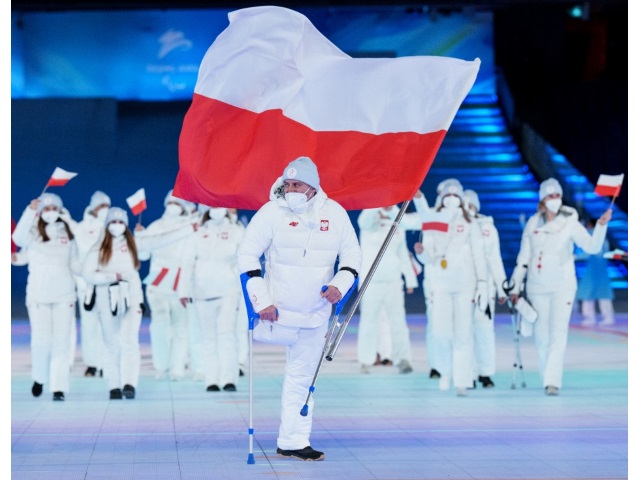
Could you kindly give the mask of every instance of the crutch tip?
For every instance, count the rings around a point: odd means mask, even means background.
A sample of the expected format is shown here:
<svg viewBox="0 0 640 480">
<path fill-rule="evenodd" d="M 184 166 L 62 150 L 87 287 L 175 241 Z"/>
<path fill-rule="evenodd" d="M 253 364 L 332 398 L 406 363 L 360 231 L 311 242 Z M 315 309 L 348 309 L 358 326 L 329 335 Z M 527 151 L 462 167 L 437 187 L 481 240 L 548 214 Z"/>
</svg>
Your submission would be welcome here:
<svg viewBox="0 0 640 480">
<path fill-rule="evenodd" d="M 306 417 L 308 413 L 308 406 L 306 403 L 302 408 L 300 412 L 300 415 Z"/>
<path fill-rule="evenodd" d="M 252 453 L 251 452 L 248 456 L 247 464 L 255 464 L 254 454 Z"/>
</svg>

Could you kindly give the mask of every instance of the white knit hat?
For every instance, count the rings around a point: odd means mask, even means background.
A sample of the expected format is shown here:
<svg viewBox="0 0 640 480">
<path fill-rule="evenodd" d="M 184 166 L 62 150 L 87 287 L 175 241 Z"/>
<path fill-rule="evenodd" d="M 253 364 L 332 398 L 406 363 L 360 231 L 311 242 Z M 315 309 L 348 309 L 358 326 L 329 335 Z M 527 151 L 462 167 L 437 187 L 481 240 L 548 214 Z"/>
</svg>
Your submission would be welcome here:
<svg viewBox="0 0 640 480">
<path fill-rule="evenodd" d="M 563 192 L 562 188 L 559 182 L 554 178 L 550 178 L 540 183 L 539 194 L 539 199 L 543 200 L 546 196 L 557 193 L 562 196 Z"/>
<path fill-rule="evenodd" d="M 63 206 L 63 203 L 61 199 L 57 194 L 45 192 L 46 193 L 41 194 L 38 199 L 39 201 L 37 211 L 39 215 L 45 207 L 50 206 L 55 206 L 58 210 L 62 210 Z"/>
<path fill-rule="evenodd" d="M 436 189 L 436 193 L 439 197 L 442 193 L 444 186 L 451 182 L 457 182 L 460 186 L 462 190 L 462 185 L 458 179 L 454 178 L 449 178 L 444 180 L 439 183 Z"/>
<path fill-rule="evenodd" d="M 174 202 L 178 204 L 183 207 L 184 211 L 187 213 L 191 213 L 196 209 L 196 205 L 192 202 L 173 196 L 173 189 L 168 191 L 168 193 L 164 201 L 165 208 L 169 202 Z"/>
<path fill-rule="evenodd" d="M 119 207 L 110 207 L 107 213 L 105 224 L 106 225 L 115 220 L 121 221 L 128 227 L 129 223 L 127 211 Z"/>
<path fill-rule="evenodd" d="M 469 203 L 467 204 L 473 205 L 478 213 L 480 210 L 480 203 L 478 195 L 474 190 L 468 189 L 463 191 L 464 199 Z"/>
<path fill-rule="evenodd" d="M 111 206 L 111 200 L 108 195 L 101 191 L 98 190 L 93 193 L 90 200 L 89 207 L 90 210 L 95 210 L 99 206 L 105 204 L 108 206 Z"/>
<path fill-rule="evenodd" d="M 295 179 L 305 183 L 318 191 L 320 181 L 317 168 L 313 161 L 308 157 L 303 156 L 296 159 L 288 164 L 284 171 L 282 178 L 283 181 Z"/>
</svg>

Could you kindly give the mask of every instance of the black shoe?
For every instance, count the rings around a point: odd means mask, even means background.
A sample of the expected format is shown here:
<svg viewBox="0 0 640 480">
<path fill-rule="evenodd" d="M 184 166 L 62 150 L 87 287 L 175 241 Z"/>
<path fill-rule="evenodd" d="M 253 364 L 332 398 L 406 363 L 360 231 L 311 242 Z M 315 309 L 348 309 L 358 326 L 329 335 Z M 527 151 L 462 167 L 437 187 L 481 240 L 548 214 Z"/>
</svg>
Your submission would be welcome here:
<svg viewBox="0 0 640 480">
<path fill-rule="evenodd" d="M 135 388 L 129 384 L 125 384 L 123 388 L 122 393 L 125 398 L 130 399 L 134 399 L 135 397 Z"/>
<path fill-rule="evenodd" d="M 376 353 L 376 359 L 374 363 L 372 364 L 375 366 L 381 365 L 382 363 L 381 358 L 379 353 Z"/>
<path fill-rule="evenodd" d="M 390 360 L 388 359 L 384 359 L 379 363 L 383 366 L 392 366 L 393 364 L 394 363 Z"/>
<path fill-rule="evenodd" d="M 220 388 L 216 385 L 209 385 L 206 389 L 206 391 L 211 392 L 216 392 L 220 391 Z"/>
<path fill-rule="evenodd" d="M 236 387 L 234 384 L 228 383 L 223 388 L 224 391 L 234 392 L 237 391 Z"/>
<path fill-rule="evenodd" d="M 431 369 L 429 376 L 430 379 L 440 379 L 441 377 L 440 373 L 436 370 L 435 369 Z"/>
<path fill-rule="evenodd" d="M 489 376 L 478 376 L 478 381 L 482 384 L 483 388 L 492 388 L 496 385 L 494 383 Z"/>
<path fill-rule="evenodd" d="M 316 451 L 312 447 L 308 446 L 304 448 L 297 450 L 283 450 L 277 447 L 277 455 L 284 457 L 294 457 L 306 461 L 319 461 L 324 460 L 325 457 L 323 452 Z"/>
<path fill-rule="evenodd" d="M 85 377 L 95 377 L 97 373 L 97 368 L 95 367 L 87 367 L 84 374 Z"/>
<path fill-rule="evenodd" d="M 101 377 L 102 379 L 103 375 L 103 371 L 101 368 L 99 371 L 99 377 Z"/>
<path fill-rule="evenodd" d="M 65 400 L 64 393 L 60 391 L 57 391 L 53 393 L 53 401 L 63 401 Z"/>
<path fill-rule="evenodd" d="M 121 399 L 123 398 L 121 389 L 117 388 L 110 390 L 109 399 L 112 400 L 117 399 Z"/>
<path fill-rule="evenodd" d="M 32 394 L 34 397 L 38 397 L 42 394 L 43 388 L 43 384 L 37 383 L 39 382 L 34 382 L 31 390 Z"/>
<path fill-rule="evenodd" d="M 243 370 L 241 369 L 239 369 L 239 376 L 242 377 L 245 375 Z"/>
</svg>

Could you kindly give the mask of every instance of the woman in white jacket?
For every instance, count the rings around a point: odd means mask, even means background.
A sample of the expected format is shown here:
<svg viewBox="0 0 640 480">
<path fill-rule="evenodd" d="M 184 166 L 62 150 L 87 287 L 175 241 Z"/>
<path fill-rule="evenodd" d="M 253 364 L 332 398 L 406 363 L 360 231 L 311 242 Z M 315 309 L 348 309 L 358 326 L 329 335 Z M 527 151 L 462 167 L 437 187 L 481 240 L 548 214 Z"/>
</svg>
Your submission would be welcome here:
<svg viewBox="0 0 640 480">
<path fill-rule="evenodd" d="M 510 283 L 514 286 L 510 296 L 513 303 L 517 302 L 526 276 L 526 295 L 537 314 L 534 330 L 540 375 L 547 395 L 558 395 L 562 385 L 563 367 L 570 319 L 577 288 L 577 280 L 574 261 L 575 244 L 591 255 L 599 252 L 606 237 L 607 225 L 613 212 L 607 209 L 599 219 L 592 234 L 579 222 L 577 211 L 570 207 L 562 205 L 562 187 L 556 179 L 550 178 L 540 184 L 538 212 L 527 221 L 523 233 L 516 265 Z"/>
<path fill-rule="evenodd" d="M 14 243 L 28 253 L 28 274 L 26 292 L 26 302 L 31 330 L 31 351 L 33 384 L 32 389 L 33 396 L 37 397 L 41 395 L 44 383 L 48 383 L 54 401 L 61 401 L 65 399 L 64 393 L 69 391 L 69 362 L 71 345 L 70 340 L 75 321 L 76 303 L 76 292 L 73 274 L 79 272 L 79 267 L 76 243 L 68 223 L 61 218 L 63 203 L 59 196 L 51 193 L 44 193 L 38 199 L 34 199 L 23 213 L 17 224 L 12 236 Z"/>
<path fill-rule="evenodd" d="M 322 353 L 332 308 L 352 286 L 361 266 L 362 254 L 353 226 L 347 213 L 337 202 L 330 200 L 321 188 L 317 168 L 309 157 L 300 157 L 285 167 L 282 177 L 277 180 L 269 201 L 253 217 L 246 230 L 238 252 L 238 265 L 241 273 L 246 273 L 251 277 L 247 283 L 247 291 L 253 307 L 260 317 L 259 325 L 254 328 L 254 340 L 258 329 L 287 331 L 285 375 L 282 396 L 281 422 L 277 442 L 277 453 L 281 456 L 311 461 L 324 460 L 324 454 L 312 448 L 309 443 L 313 416 L 313 397 L 309 398 L 307 416 L 300 415 L 300 410 L 305 403 L 311 383 Z M 265 255 L 265 277 L 261 278 L 262 272 L 261 257 Z"/>
<path fill-rule="evenodd" d="M 425 266 L 426 285 L 430 292 L 424 295 L 429 300 L 430 343 L 432 354 L 433 368 L 440 373 L 440 390 L 449 390 L 452 379 L 458 396 L 467 396 L 467 388 L 473 387 L 473 334 L 472 321 L 474 308 L 486 309 L 488 301 L 487 271 L 482 236 L 479 225 L 464 208 L 462 185 L 453 179 L 442 186 L 442 192 L 436 204 L 436 210 L 448 213 L 448 231 L 424 230 L 422 241 L 415 246 L 418 258 Z"/>
<path fill-rule="evenodd" d="M 238 344 L 236 336 L 236 326 L 238 319 L 237 309 L 242 294 L 236 259 L 238 247 L 244 233 L 243 225 L 229 221 L 226 208 L 200 208 L 204 212 L 201 225 L 195 235 L 191 237 L 185 249 L 184 265 L 186 282 L 182 283 L 178 292 L 184 305 L 191 296 L 195 306 L 196 315 L 200 324 L 202 339 L 202 364 L 205 378 L 206 392 L 235 391 L 239 373 L 238 364 Z"/>
</svg>

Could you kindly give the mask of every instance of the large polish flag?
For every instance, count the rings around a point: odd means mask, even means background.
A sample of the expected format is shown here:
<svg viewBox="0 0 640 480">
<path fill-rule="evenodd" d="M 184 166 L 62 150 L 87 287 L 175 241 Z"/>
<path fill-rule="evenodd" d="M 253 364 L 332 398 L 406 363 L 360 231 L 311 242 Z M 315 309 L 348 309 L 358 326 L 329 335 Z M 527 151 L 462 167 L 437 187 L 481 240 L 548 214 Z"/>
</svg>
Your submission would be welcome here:
<svg viewBox="0 0 640 480">
<path fill-rule="evenodd" d="M 595 194 L 602 196 L 607 196 L 616 197 L 619 195 L 624 178 L 624 174 L 616 175 L 609 175 L 601 174 L 598 179 L 595 189 Z"/>
<path fill-rule="evenodd" d="M 347 209 L 362 209 L 392 205 L 411 198 L 421 185 L 460 106 L 475 81 L 481 60 L 467 61 L 448 57 L 420 56 L 392 58 L 352 58 L 333 45 L 302 14 L 282 7 L 263 6 L 237 10 L 229 13 L 230 24 L 213 42 L 201 63 L 192 103 L 185 117 L 179 141 L 179 169 L 173 195 L 205 205 L 257 210 L 269 199 L 269 190 L 289 162 L 300 156 L 309 156 L 318 166 L 321 189 Z"/>
<path fill-rule="evenodd" d="M 46 187 L 55 186 L 64 186 L 68 181 L 77 176 L 77 173 L 69 172 L 57 166 L 54 171 L 46 185 Z"/>
<path fill-rule="evenodd" d="M 147 207 L 146 200 L 146 196 L 144 188 L 141 188 L 132 195 L 126 198 L 126 201 L 134 216 L 142 213 Z"/>
</svg>

